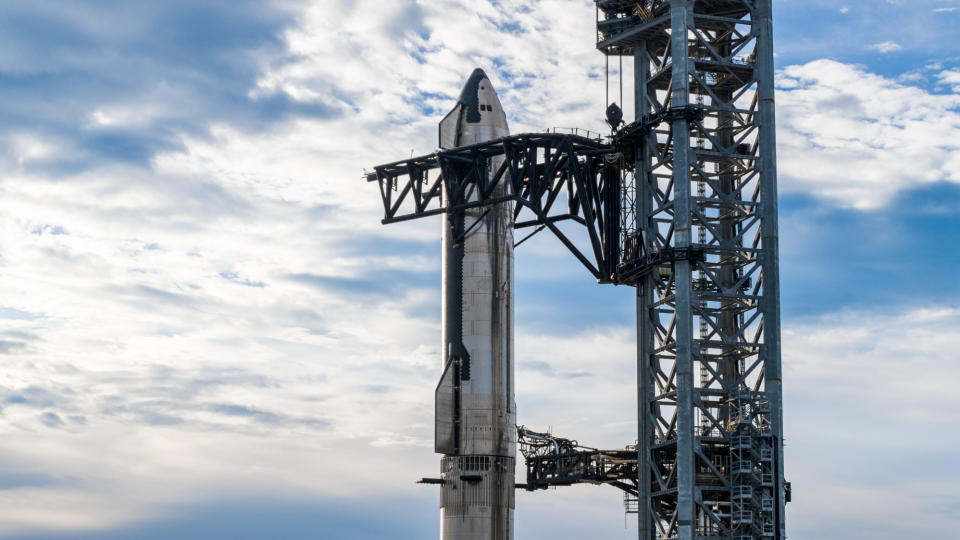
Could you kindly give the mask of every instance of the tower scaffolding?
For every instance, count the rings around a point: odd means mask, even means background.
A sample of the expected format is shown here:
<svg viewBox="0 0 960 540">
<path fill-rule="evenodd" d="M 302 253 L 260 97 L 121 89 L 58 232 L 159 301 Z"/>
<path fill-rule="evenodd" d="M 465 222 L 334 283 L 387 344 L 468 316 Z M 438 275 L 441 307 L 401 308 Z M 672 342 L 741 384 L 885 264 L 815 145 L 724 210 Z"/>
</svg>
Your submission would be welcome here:
<svg viewBox="0 0 960 540">
<path fill-rule="evenodd" d="M 647 272 L 637 283 L 638 343 L 638 461 L 649 465 L 638 470 L 640 539 L 749 538 L 785 538 L 782 424 L 771 0 L 627 1 L 597 0 L 598 49 L 607 55 L 634 57 L 637 120 L 667 111 L 697 111 L 685 116 L 677 114 L 667 127 L 649 132 L 636 149 L 635 169 L 622 180 L 635 186 L 637 230 L 623 233 L 636 236 L 645 254 L 686 249 L 703 253 L 699 259 L 677 259 L 670 272 Z"/>
<path fill-rule="evenodd" d="M 366 178 L 379 184 L 385 224 L 509 202 L 514 202 L 514 229 L 533 229 L 515 245 L 544 230 L 556 236 L 598 282 L 635 287 L 637 314 L 638 437 L 636 446 L 610 451 L 581 446 L 574 441 L 521 429 L 517 439 L 528 459 L 526 490 L 580 483 L 607 483 L 624 491 L 625 511 L 637 514 L 639 540 L 786 540 L 785 504 L 790 498 L 790 484 L 784 481 L 779 295 L 778 242 L 771 0 L 596 0 L 597 48 L 607 56 L 633 57 L 635 121 L 621 127 L 617 117 L 609 139 L 554 132 L 519 134 L 377 166 Z"/>
</svg>

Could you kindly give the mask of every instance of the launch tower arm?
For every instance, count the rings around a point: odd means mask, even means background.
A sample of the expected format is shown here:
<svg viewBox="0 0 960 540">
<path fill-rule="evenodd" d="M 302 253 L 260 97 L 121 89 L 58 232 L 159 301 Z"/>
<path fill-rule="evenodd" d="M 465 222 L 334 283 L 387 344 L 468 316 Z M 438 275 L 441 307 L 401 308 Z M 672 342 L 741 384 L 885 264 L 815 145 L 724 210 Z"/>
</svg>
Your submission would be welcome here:
<svg viewBox="0 0 960 540">
<path fill-rule="evenodd" d="M 526 133 L 456 148 L 377 166 L 365 176 L 368 182 L 378 182 L 384 212 L 383 223 L 388 224 L 497 204 L 506 201 L 515 201 L 515 229 L 534 228 L 533 232 L 518 241 L 518 245 L 534 234 L 548 228 L 599 282 L 631 285 L 657 267 L 669 268 L 676 260 L 697 260 L 703 256 L 695 250 L 644 252 L 633 223 L 625 226 L 624 212 L 633 211 L 622 206 L 630 202 L 624 198 L 623 171 L 632 169 L 636 146 L 640 139 L 660 125 L 678 118 L 694 122 L 703 116 L 695 106 L 665 110 L 624 126 L 606 141 L 562 133 Z M 505 157 L 495 171 L 490 169 L 492 157 Z M 452 195 L 446 199 L 460 203 L 446 204 L 443 189 Z M 567 227 L 566 221 L 580 226 Z"/>
<path fill-rule="evenodd" d="M 525 488 L 529 491 L 559 486 L 567 486 L 579 483 L 608 484 L 618 488 L 635 497 L 637 493 L 637 452 L 635 447 L 615 450 L 600 450 L 579 445 L 576 441 L 555 436 L 551 434 L 534 432 L 520 426 L 518 430 L 518 444 L 526 462 L 526 481 Z"/>
<path fill-rule="evenodd" d="M 549 229 L 598 280 L 609 282 L 614 280 L 620 252 L 620 173 L 612 165 L 616 149 L 609 144 L 582 136 L 557 133 L 527 133 L 462 147 L 440 150 L 432 154 L 377 166 L 365 179 L 379 182 L 385 224 L 496 204 L 508 200 L 515 202 L 515 228 Z M 569 220 L 582 226 L 580 238 L 572 237 L 557 224 Z M 489 170 L 491 158 L 504 156 L 496 171 Z M 452 194 L 446 200 L 461 201 L 458 205 L 445 205 L 442 189 Z M 499 189 L 505 183 L 507 190 Z"/>
</svg>

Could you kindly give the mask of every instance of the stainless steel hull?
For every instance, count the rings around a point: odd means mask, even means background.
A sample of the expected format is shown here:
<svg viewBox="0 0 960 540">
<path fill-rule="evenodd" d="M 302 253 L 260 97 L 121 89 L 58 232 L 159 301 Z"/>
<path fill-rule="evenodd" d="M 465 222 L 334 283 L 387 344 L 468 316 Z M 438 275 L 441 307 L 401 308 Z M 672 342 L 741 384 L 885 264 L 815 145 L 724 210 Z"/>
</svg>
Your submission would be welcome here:
<svg viewBox="0 0 960 540">
<path fill-rule="evenodd" d="M 441 540 L 507 540 L 513 538 L 514 468 L 516 449 L 513 348 L 513 203 L 502 204 L 443 215 L 443 374 L 437 390 L 436 450 L 442 454 Z M 509 133 L 501 104 L 488 78 L 479 68 L 471 75 L 455 109 L 440 123 L 440 147 L 447 148 L 467 145 L 505 136 Z M 494 160 L 489 170 L 494 171 L 499 164 Z M 447 199 L 458 195 L 445 192 Z"/>
</svg>

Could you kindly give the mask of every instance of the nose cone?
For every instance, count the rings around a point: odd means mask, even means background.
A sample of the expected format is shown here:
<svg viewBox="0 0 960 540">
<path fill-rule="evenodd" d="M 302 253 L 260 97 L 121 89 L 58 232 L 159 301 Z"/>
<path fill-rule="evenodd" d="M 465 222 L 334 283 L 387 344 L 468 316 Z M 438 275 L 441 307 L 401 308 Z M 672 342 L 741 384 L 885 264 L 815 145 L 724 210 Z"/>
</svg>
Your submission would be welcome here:
<svg viewBox="0 0 960 540">
<path fill-rule="evenodd" d="M 481 122 L 481 93 L 496 96 L 491 83 L 485 72 L 480 68 L 476 68 L 471 74 L 466 83 L 461 93 L 458 101 L 466 108 L 466 121 L 469 123 Z"/>
<path fill-rule="evenodd" d="M 471 74 L 464 86 L 459 97 L 459 102 L 465 105 L 476 104 L 479 98 L 479 88 L 482 81 L 486 80 L 485 85 L 489 85 L 489 80 L 485 72 L 480 68 L 476 68 Z"/>
<path fill-rule="evenodd" d="M 505 114 L 498 96 L 484 70 L 477 68 L 469 76 L 454 107 L 439 124 L 439 142 L 441 148 L 451 148 L 481 142 L 508 135 L 509 131 Z"/>
</svg>

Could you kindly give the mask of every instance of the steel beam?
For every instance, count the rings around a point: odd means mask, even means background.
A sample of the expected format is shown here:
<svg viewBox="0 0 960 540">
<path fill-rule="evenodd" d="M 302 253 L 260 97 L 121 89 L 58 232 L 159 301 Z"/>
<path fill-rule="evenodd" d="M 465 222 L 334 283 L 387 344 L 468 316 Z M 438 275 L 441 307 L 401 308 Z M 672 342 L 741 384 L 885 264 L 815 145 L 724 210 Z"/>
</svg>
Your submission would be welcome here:
<svg viewBox="0 0 960 540">
<path fill-rule="evenodd" d="M 638 474 L 637 478 L 638 492 L 637 510 L 638 516 L 638 537 L 642 540 L 653 540 L 655 534 L 653 509 L 650 496 L 652 478 L 649 460 L 654 431 L 650 407 L 654 393 L 655 381 L 649 362 L 654 345 L 654 336 L 650 318 L 650 313 L 653 296 L 653 285 L 651 279 L 642 279 L 636 284 L 637 364 Z M 651 252 L 650 234 L 652 202 L 650 190 L 650 173 L 649 164 L 656 149 L 656 136 L 648 132 L 641 139 L 636 151 L 634 160 L 635 166 L 633 182 L 635 186 L 634 197 L 635 234 L 633 239 L 645 255 Z M 650 74 L 650 62 L 646 41 L 638 41 L 633 48 L 634 60 L 635 121 L 640 122 L 653 113 L 647 86 Z"/>
<path fill-rule="evenodd" d="M 694 397 L 692 348 L 693 342 L 693 327 L 691 305 L 693 294 L 690 261 L 680 260 L 674 264 L 676 279 L 675 291 L 676 299 L 676 419 L 677 521 L 678 540 L 693 540 L 695 519 L 694 423 L 693 414 Z M 689 127 L 685 119 L 675 119 L 671 126 L 674 143 L 673 168 L 673 181 L 675 193 L 673 221 L 676 249 L 688 248 L 691 242 L 690 143 Z M 673 109 L 689 105 L 690 62 L 688 58 L 688 29 L 690 25 L 693 5 L 692 0 L 671 0 L 671 44 L 673 59 L 671 84 Z"/>
<path fill-rule="evenodd" d="M 774 437 L 776 464 L 774 494 L 776 498 L 776 519 L 777 538 L 786 538 L 785 511 L 786 488 L 784 477 L 782 387 L 780 312 L 779 257 L 775 112 L 774 87 L 774 68 L 771 0 L 756 0 L 757 62 L 757 83 L 759 126 L 758 142 L 760 157 L 758 165 L 761 182 L 763 204 L 761 208 L 762 230 L 764 294 L 761 301 L 761 309 L 764 313 L 765 377 L 764 383 L 771 409 L 770 415 Z"/>
</svg>

